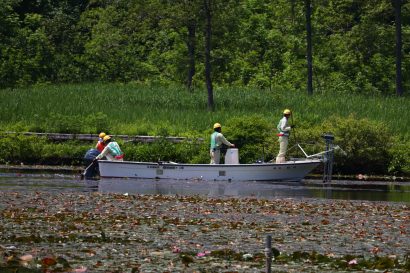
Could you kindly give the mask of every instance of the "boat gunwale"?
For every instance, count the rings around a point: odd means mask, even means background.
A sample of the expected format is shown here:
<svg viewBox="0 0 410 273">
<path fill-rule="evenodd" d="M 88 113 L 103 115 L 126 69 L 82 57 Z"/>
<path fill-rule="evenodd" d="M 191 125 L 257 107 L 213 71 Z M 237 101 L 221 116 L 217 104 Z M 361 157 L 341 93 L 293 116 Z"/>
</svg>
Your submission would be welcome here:
<svg viewBox="0 0 410 273">
<path fill-rule="evenodd" d="M 151 162 L 129 161 L 121 161 L 99 160 L 98 163 L 119 164 L 133 165 L 166 166 L 172 166 L 195 167 L 219 168 L 228 167 L 233 167 L 237 168 L 242 167 L 259 167 L 282 166 L 287 166 L 315 164 L 319 164 L 323 161 L 319 159 L 308 159 L 306 160 L 302 160 L 288 161 L 284 163 L 256 163 L 234 164 L 200 164 L 184 163 L 162 162 Z"/>
</svg>

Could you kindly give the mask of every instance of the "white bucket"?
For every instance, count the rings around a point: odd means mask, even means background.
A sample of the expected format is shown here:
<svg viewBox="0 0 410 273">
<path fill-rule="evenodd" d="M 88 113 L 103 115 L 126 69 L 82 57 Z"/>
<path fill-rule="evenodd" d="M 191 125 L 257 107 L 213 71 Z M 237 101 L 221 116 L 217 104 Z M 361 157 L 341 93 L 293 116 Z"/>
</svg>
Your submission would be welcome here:
<svg viewBox="0 0 410 273">
<path fill-rule="evenodd" d="M 239 164 L 239 153 L 237 148 L 229 148 L 231 149 L 227 149 L 227 151 L 225 155 L 225 164 Z"/>
</svg>

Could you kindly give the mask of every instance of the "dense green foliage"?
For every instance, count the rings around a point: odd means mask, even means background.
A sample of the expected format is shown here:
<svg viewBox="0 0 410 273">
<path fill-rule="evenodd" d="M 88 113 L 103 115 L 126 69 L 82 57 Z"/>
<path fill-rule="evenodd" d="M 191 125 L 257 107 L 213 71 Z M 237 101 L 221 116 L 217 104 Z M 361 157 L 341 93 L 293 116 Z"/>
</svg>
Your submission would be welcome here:
<svg viewBox="0 0 410 273">
<path fill-rule="evenodd" d="M 0 8 L 0 88 L 42 83 L 89 82 L 100 81 L 186 83 L 190 65 L 195 64 L 193 86 L 202 88 L 204 79 L 204 23 L 203 1 L 169 0 L 139 1 L 117 0 L 59 1 L 1 0 Z M 304 1 L 274 0 L 214 0 L 212 8 L 212 70 L 214 83 L 220 86 L 247 86 L 273 90 L 304 90 L 306 85 L 306 59 Z M 314 0 L 312 4 L 312 23 L 314 86 L 315 92 L 330 93 L 393 94 L 395 89 L 395 17 L 391 0 Z M 410 68 L 410 3 L 404 0 L 402 8 L 403 72 L 404 90 L 410 90 L 409 72 Z"/>
<path fill-rule="evenodd" d="M 290 108 L 295 112 L 292 118 L 299 126 L 299 130 L 304 130 L 322 122 L 332 116 L 347 117 L 353 113 L 359 119 L 366 118 L 384 123 L 395 135 L 409 140 L 410 124 L 410 100 L 406 97 L 365 96 L 354 94 L 346 95 L 316 94 L 309 96 L 301 92 L 272 92 L 268 90 L 258 90 L 247 88 L 219 88 L 215 90 L 216 112 L 208 112 L 206 108 L 206 92 L 187 93 L 184 87 L 131 84 L 95 84 L 39 86 L 9 90 L 0 90 L 0 109 L 8 109 L 0 112 L 0 125 L 3 130 L 18 131 L 88 133 L 97 133 L 102 130 L 115 134 L 144 135 L 171 135 L 190 136 L 191 132 L 203 132 L 209 129 L 214 122 L 226 123 L 230 118 L 252 115 L 262 115 L 274 128 L 284 108 Z"/>
<path fill-rule="evenodd" d="M 278 151 L 276 127 L 284 108 L 291 108 L 294 112 L 290 122 L 298 125 L 291 135 L 289 157 L 303 157 L 301 151 L 294 146 L 300 142 L 309 155 L 324 150 L 323 133 L 330 132 L 335 135 L 335 143 L 345 151 L 336 154 L 335 172 L 344 173 L 410 174 L 410 123 L 409 100 L 405 97 L 388 97 L 378 96 L 317 94 L 312 96 L 298 92 L 271 92 L 267 90 L 233 89 L 217 89 L 215 93 L 217 100 L 215 113 L 207 111 L 205 92 L 187 93 L 184 88 L 131 84 L 39 86 L 26 89 L 0 90 L 0 108 L 10 110 L 0 112 L 0 125 L 3 131 L 23 132 L 28 131 L 70 133 L 98 133 L 102 131 L 111 134 L 172 136 L 184 136 L 194 141 L 175 144 L 163 140 L 150 144 L 120 142 L 128 160 L 155 161 L 161 160 L 166 161 L 205 163 L 209 162 L 209 137 L 212 132 L 212 124 L 216 122 L 222 123 L 224 135 L 239 148 L 241 162 L 269 161 L 275 157 Z M 0 139 L 0 162 L 7 163 L 79 164 L 86 150 L 93 147 L 94 143 L 60 142 L 55 143 L 40 139 L 9 135 Z"/>
<path fill-rule="evenodd" d="M 14 164 L 18 163 L 33 164 L 50 164 L 54 165 L 69 164 L 78 164 L 83 162 L 82 159 L 89 145 L 86 145 L 75 142 L 58 143 L 48 142 L 46 139 L 34 137 L 30 137 L 19 135 L 8 135 L 0 137 L 0 149 L 3 151 L 0 159 L 0 163 L 10 163 Z"/>
</svg>

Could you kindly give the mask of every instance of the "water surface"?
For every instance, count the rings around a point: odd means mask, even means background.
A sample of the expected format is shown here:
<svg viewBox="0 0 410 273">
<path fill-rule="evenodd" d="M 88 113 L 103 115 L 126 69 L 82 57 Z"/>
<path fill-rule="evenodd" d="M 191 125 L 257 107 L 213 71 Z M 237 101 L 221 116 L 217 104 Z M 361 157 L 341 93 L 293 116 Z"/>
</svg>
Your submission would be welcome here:
<svg viewBox="0 0 410 273">
<path fill-rule="evenodd" d="M 393 183 L 393 182 L 334 181 L 330 184 L 324 184 L 319 180 L 304 180 L 298 183 L 283 182 L 255 181 L 212 181 L 182 180 L 122 179 L 82 180 L 78 175 L 64 174 L 34 174 L 0 173 L 0 191 L 19 191 L 28 192 L 33 191 L 62 192 L 91 192 L 133 194 L 153 194 L 213 197 L 233 197 L 244 198 L 248 197 L 269 199 L 280 198 L 307 198 L 380 201 L 405 202 L 410 202 L 410 182 Z"/>
</svg>

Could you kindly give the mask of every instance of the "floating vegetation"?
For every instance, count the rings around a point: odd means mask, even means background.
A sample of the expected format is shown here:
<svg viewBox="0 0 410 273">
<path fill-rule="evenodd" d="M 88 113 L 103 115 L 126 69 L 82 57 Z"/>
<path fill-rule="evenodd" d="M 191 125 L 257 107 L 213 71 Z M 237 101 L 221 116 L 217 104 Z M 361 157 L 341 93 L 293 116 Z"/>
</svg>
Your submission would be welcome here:
<svg viewBox="0 0 410 273">
<path fill-rule="evenodd" d="M 0 272 L 200 272 L 262 272 L 267 260 L 264 251 L 266 234 L 270 234 L 272 238 L 272 272 L 341 272 L 352 271 L 405 273 L 410 271 L 409 246 L 409 206 L 405 203 L 305 199 L 301 200 L 285 199 L 267 200 L 247 198 L 204 198 L 197 196 L 133 195 L 90 193 L 72 193 L 38 192 L 24 193 L 0 192 Z"/>
</svg>

